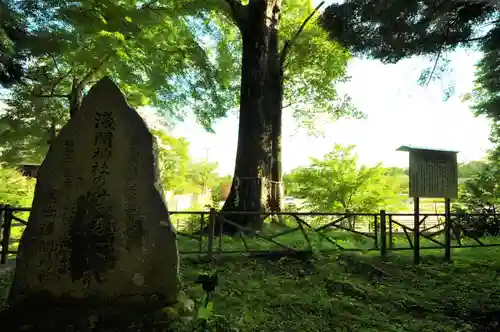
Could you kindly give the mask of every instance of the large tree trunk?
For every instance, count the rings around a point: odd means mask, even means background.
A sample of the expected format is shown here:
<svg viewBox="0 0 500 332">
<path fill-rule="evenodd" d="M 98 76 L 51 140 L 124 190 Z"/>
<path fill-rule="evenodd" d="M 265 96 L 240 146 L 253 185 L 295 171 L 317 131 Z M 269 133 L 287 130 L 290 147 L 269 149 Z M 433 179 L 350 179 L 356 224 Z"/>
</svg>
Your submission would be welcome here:
<svg viewBox="0 0 500 332">
<path fill-rule="evenodd" d="M 269 206 L 272 212 L 280 212 L 283 207 L 283 196 L 284 190 L 283 186 L 282 161 L 282 147 L 281 143 L 282 137 L 282 120 L 283 80 L 283 65 L 282 60 L 279 54 L 275 53 L 270 60 L 270 67 L 268 78 L 268 90 L 273 92 L 267 95 L 266 107 L 269 107 L 269 111 L 271 115 L 271 136 L 272 146 L 271 165 L 270 190 L 268 200 Z M 276 46 L 272 48 L 277 51 L 278 40 L 275 38 Z"/>
<path fill-rule="evenodd" d="M 281 179 L 280 143 L 281 135 L 281 67 L 278 49 L 278 28 L 281 5 L 281 0 L 250 0 L 245 9 L 244 20 L 240 21 L 239 26 L 242 35 L 243 47 L 238 143 L 233 181 L 229 195 L 223 207 L 222 211 L 242 211 L 265 212 L 271 208 L 276 209 L 276 196 L 279 202 L 279 190 L 272 190 Z M 233 214 L 223 217 L 242 226 L 246 226 L 257 230 L 261 229 L 264 218 L 257 216 Z M 234 233 L 238 229 L 224 224 L 223 233 Z"/>
</svg>

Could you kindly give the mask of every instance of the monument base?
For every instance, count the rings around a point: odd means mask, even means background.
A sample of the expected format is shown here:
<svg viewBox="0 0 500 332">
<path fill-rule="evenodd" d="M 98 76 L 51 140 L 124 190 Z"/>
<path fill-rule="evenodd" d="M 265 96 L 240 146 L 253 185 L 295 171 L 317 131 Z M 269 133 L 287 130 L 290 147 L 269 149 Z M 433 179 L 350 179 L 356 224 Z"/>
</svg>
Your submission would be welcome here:
<svg viewBox="0 0 500 332">
<path fill-rule="evenodd" d="M 76 332 L 147 331 L 174 331 L 175 322 L 193 319 L 195 306 L 194 302 L 181 291 L 178 297 L 178 303 L 170 304 L 160 301 L 160 297 L 154 294 L 150 295 L 143 295 L 129 296 L 105 302 L 95 299 L 54 298 L 53 296 L 37 294 L 22 302 L 18 302 L 0 311 L 0 319 L 2 331 L 17 332 L 47 331 Z"/>
<path fill-rule="evenodd" d="M 70 305 L 60 306 L 52 305 L 36 306 L 27 303 L 9 307 L 0 312 L 0 320 L 2 324 L 2 330 L 11 332 L 52 331 L 84 332 L 139 331 L 173 331 L 172 325 L 174 320 L 165 311 L 139 305 L 113 305 L 97 306 L 86 303 L 74 303 Z"/>
</svg>

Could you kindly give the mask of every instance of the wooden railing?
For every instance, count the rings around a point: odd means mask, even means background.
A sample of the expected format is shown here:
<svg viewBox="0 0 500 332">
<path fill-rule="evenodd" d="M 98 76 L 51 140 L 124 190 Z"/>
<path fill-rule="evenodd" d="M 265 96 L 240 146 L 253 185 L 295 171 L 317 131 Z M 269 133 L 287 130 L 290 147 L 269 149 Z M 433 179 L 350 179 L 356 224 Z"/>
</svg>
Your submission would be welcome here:
<svg viewBox="0 0 500 332">
<path fill-rule="evenodd" d="M 207 211 L 170 211 L 172 222 L 176 227 L 179 238 L 180 253 L 184 255 L 200 255 L 211 258 L 215 255 L 231 254 L 262 255 L 294 255 L 304 253 L 338 251 L 378 251 L 382 257 L 386 257 L 389 251 L 412 250 L 414 254 L 414 260 L 418 264 L 421 250 L 439 249 L 444 251 L 444 258 L 450 260 L 452 248 L 500 246 L 500 240 L 498 244 L 491 239 L 483 239 L 469 235 L 465 236 L 457 217 L 464 216 L 463 214 L 451 214 L 423 213 L 418 215 L 399 213 L 388 213 L 383 210 L 378 213 L 336 213 L 314 212 L 291 212 L 269 213 L 218 211 L 211 209 Z M 0 263 L 5 264 L 9 257 L 16 254 L 16 246 L 24 228 L 27 224 L 27 218 L 21 218 L 18 214 L 30 212 L 31 208 L 23 208 L 0 205 L 1 244 Z M 244 218 L 258 218 L 263 227 L 257 230 L 233 221 Z M 225 226 L 229 226 L 236 230 L 230 237 L 223 234 Z M 471 214 L 467 216 L 486 216 L 497 219 L 496 215 Z M 436 221 L 430 224 L 425 224 L 429 217 L 436 217 Z M 400 221 L 405 217 L 412 217 L 410 224 Z M 250 246 L 260 243 L 257 249 Z M 235 241 L 241 242 L 239 248 Z"/>
</svg>

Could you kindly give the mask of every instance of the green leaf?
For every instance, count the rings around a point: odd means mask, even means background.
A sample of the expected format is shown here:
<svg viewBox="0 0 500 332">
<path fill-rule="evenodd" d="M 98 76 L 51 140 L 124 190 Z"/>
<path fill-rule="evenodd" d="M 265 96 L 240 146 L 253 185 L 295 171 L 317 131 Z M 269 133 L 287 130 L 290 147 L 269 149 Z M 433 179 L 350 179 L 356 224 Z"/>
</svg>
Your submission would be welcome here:
<svg viewBox="0 0 500 332">
<path fill-rule="evenodd" d="M 198 310 L 198 315 L 197 313 L 198 319 L 199 319 L 207 321 L 208 320 L 213 317 L 214 313 L 213 311 L 214 309 L 213 302 L 211 301 L 210 300 L 205 308 L 205 306 L 201 306 Z"/>
</svg>

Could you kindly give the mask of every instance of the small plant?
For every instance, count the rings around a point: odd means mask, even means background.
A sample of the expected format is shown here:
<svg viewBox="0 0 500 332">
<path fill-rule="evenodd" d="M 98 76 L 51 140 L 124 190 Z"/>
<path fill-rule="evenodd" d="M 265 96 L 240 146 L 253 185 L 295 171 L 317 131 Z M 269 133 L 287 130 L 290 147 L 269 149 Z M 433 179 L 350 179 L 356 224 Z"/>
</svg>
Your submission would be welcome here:
<svg viewBox="0 0 500 332">
<path fill-rule="evenodd" d="M 199 275 L 196 281 L 196 283 L 201 285 L 203 290 L 205 293 L 200 302 L 201 302 L 197 313 L 197 317 L 202 323 L 202 331 L 204 332 L 208 331 L 208 325 L 212 318 L 216 316 L 214 313 L 214 307 L 212 299 L 212 294 L 216 287 L 218 282 L 218 278 L 216 274 L 211 274 L 205 273 Z"/>
</svg>

